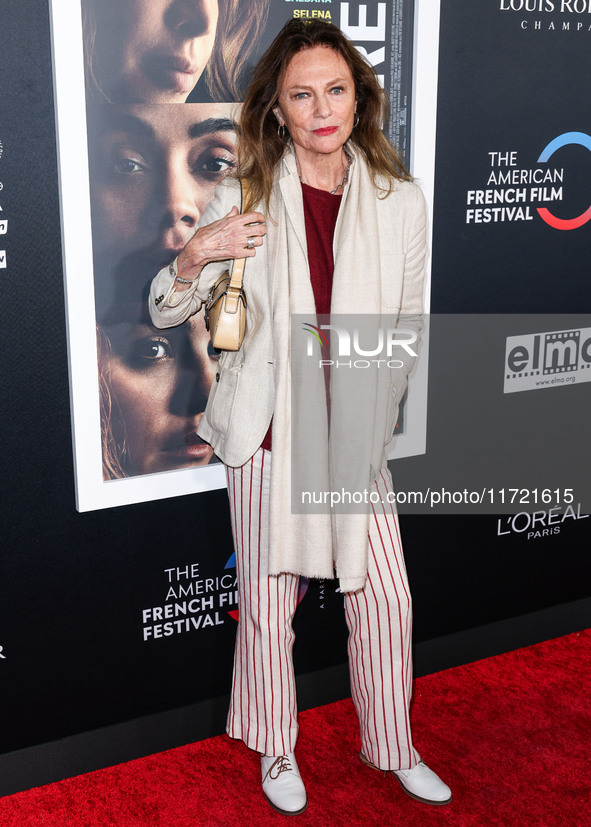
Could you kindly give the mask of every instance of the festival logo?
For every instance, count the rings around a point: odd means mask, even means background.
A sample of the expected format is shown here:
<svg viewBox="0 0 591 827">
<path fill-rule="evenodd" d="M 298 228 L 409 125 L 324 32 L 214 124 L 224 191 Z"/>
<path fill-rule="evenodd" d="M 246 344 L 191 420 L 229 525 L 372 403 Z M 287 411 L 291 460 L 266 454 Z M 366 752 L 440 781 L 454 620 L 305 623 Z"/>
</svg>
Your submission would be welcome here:
<svg viewBox="0 0 591 827">
<path fill-rule="evenodd" d="M 237 613 L 230 607 L 238 605 L 236 574 L 226 570 L 222 575 L 210 576 L 204 573 L 200 562 L 164 569 L 166 593 L 160 605 L 147 607 L 142 610 L 142 632 L 144 642 L 191 632 L 202 631 L 224 625 L 226 611 L 234 620 Z"/>
<path fill-rule="evenodd" d="M 568 132 L 558 136 L 545 147 L 538 159 L 538 163 L 546 163 L 560 148 L 570 145 L 579 145 L 591 151 L 591 136 L 581 132 Z M 557 218 L 548 208 L 538 208 L 537 211 L 541 218 L 548 224 L 556 229 L 563 230 L 569 230 L 576 229 L 582 226 L 591 219 L 591 205 L 584 212 L 574 218 L 568 219 Z"/>
<path fill-rule="evenodd" d="M 583 162 L 578 154 L 574 159 L 572 151 L 562 166 L 555 163 L 561 159 L 561 151 L 571 147 L 580 147 L 591 151 L 591 136 L 578 130 L 561 134 L 548 142 L 538 157 L 536 167 L 521 164 L 517 150 L 488 151 L 488 173 L 482 187 L 467 190 L 465 220 L 466 224 L 498 224 L 510 222 L 533 221 L 538 217 L 555 230 L 576 230 L 584 226 L 591 218 L 591 206 L 587 206 L 582 212 L 571 206 L 571 201 L 576 202 L 580 197 L 579 191 Z M 555 214 L 561 210 L 575 210 L 575 216 L 563 217 Z"/>
</svg>

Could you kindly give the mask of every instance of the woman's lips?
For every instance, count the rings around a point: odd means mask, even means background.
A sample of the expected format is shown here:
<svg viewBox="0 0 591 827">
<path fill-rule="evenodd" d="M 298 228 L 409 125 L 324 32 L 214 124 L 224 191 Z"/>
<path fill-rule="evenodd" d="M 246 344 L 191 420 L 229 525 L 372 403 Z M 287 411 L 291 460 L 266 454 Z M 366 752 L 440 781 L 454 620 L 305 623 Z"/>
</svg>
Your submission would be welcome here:
<svg viewBox="0 0 591 827">
<path fill-rule="evenodd" d="M 213 453 L 211 446 L 202 440 L 195 431 L 191 431 L 182 437 L 176 438 L 170 442 L 165 448 L 167 456 L 176 458 L 179 462 L 194 461 L 209 461 Z"/>
<path fill-rule="evenodd" d="M 189 94 L 192 90 L 195 84 L 195 72 L 184 72 L 171 69 L 167 73 L 171 83 L 171 87 L 175 91 L 185 94 Z"/>
<path fill-rule="evenodd" d="M 186 94 L 191 92 L 201 72 L 201 67 L 182 57 L 166 55 L 151 55 L 144 64 L 144 70 L 155 85 L 159 88 Z"/>
<path fill-rule="evenodd" d="M 184 439 L 185 445 L 184 449 L 187 454 L 195 458 L 208 456 L 212 451 L 211 446 L 199 437 L 197 433 L 193 431 L 187 434 Z"/>
<path fill-rule="evenodd" d="M 339 127 L 337 126 L 328 126 L 330 127 L 325 127 L 313 130 L 314 134 L 321 136 L 325 136 L 333 134 L 338 131 Z"/>
</svg>

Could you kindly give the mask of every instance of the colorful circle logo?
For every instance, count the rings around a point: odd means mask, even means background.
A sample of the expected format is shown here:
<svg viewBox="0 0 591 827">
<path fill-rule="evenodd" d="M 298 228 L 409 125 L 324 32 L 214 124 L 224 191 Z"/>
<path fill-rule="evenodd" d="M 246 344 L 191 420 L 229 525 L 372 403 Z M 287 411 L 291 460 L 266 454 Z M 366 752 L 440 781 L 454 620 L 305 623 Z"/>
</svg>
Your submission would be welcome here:
<svg viewBox="0 0 591 827">
<path fill-rule="evenodd" d="M 568 145 L 579 145 L 584 147 L 591 151 L 591 136 L 581 132 L 568 132 L 558 136 L 545 147 L 538 159 L 538 163 L 547 162 L 554 153 L 561 148 Z M 576 229 L 582 226 L 591 219 L 591 206 L 577 217 L 570 219 L 561 219 L 557 217 L 546 208 L 537 208 L 540 217 L 549 225 L 558 230 L 569 230 Z"/>
</svg>

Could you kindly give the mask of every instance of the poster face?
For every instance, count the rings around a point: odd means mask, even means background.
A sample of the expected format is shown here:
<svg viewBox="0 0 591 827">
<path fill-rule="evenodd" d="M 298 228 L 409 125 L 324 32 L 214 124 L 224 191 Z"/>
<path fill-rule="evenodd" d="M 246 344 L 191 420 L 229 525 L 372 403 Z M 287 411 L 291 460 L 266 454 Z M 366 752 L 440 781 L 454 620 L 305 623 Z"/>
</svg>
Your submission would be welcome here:
<svg viewBox="0 0 591 827">
<path fill-rule="evenodd" d="M 158 330 L 150 323 L 146 296 L 153 276 L 175 258 L 194 233 L 203 211 L 219 182 L 236 168 L 236 135 L 243 96 L 255 63 L 288 18 L 321 19 L 340 26 L 375 68 L 393 104 L 385 130 L 406 156 L 410 157 L 411 69 L 413 3 L 339 3 L 328 0 L 299 4 L 284 0 L 208 0 L 204 3 L 153 0 L 53 0 L 52 16 L 71 386 L 78 507 L 80 511 L 224 487 L 225 475 L 210 447 L 196 434 L 219 357 L 210 344 L 202 311 L 177 328 Z M 424 447 L 425 419 L 417 406 L 396 449 L 400 456 L 420 452 Z"/>
<path fill-rule="evenodd" d="M 89 158 L 95 305 L 96 311 L 103 462 L 103 479 L 112 480 L 206 466 L 215 461 L 211 448 L 196 434 L 219 357 L 211 346 L 202 311 L 179 327 L 159 330 L 152 325 L 148 314 L 147 289 L 152 276 L 176 257 L 195 231 L 198 220 L 219 181 L 235 166 L 236 104 L 102 104 L 89 111 Z"/>
</svg>

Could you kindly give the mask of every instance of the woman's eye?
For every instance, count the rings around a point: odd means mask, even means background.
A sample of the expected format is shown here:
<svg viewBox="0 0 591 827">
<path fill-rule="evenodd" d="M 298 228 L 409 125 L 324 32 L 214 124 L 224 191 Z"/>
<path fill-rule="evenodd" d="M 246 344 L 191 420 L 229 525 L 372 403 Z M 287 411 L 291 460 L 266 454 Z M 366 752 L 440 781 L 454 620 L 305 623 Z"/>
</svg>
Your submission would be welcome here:
<svg viewBox="0 0 591 827">
<path fill-rule="evenodd" d="M 130 175 L 148 172 L 149 165 L 146 156 L 136 148 L 132 146 L 123 144 L 115 144 L 110 147 L 105 157 L 105 161 L 112 172 L 117 175 Z"/>
<path fill-rule="evenodd" d="M 306 98 L 308 95 L 308 93 L 304 92 L 299 92 L 294 95 L 294 99 L 298 100 L 302 100 Z"/>
<path fill-rule="evenodd" d="M 140 173 L 145 170 L 145 166 L 138 161 L 132 158 L 124 158 L 116 160 L 113 164 L 114 171 L 120 174 L 127 174 Z"/>
<path fill-rule="evenodd" d="M 167 339 L 151 338 L 136 340 L 133 344 L 131 355 L 132 360 L 141 366 L 160 359 L 169 358 L 173 356 L 172 348 L 170 343 Z"/>
<path fill-rule="evenodd" d="M 230 153 L 213 151 L 200 156 L 194 168 L 194 173 L 214 177 L 219 177 L 225 175 L 237 166 L 234 157 Z"/>
<path fill-rule="evenodd" d="M 344 90 L 343 87 L 339 87 L 341 86 L 337 87 L 333 87 L 331 91 L 333 95 L 338 95 L 342 94 Z"/>
</svg>

